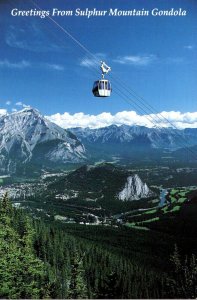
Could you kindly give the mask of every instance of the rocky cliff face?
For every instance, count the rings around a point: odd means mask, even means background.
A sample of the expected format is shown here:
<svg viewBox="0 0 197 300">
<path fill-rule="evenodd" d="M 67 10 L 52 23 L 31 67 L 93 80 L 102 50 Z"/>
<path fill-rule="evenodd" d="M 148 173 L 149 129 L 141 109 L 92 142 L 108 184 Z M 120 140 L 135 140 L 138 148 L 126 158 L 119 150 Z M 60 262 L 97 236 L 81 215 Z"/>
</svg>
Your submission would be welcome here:
<svg viewBox="0 0 197 300">
<path fill-rule="evenodd" d="M 95 166 L 89 166 L 85 165 L 74 171 L 70 173 L 64 178 L 51 184 L 49 188 L 63 194 L 67 193 L 67 191 L 76 191 L 78 199 L 82 200 L 86 200 L 90 198 L 95 201 L 107 202 L 119 199 L 119 200 L 126 201 L 138 200 L 143 198 L 148 198 L 154 195 L 145 182 L 144 184 L 137 174 L 133 174 L 125 169 L 108 163 L 103 163 Z"/>
<path fill-rule="evenodd" d="M 153 195 L 153 193 L 148 187 L 146 183 L 143 183 L 139 176 L 136 174 L 131 176 L 130 175 L 127 179 L 127 183 L 126 181 L 125 186 L 122 191 L 118 193 L 118 199 L 123 201 L 127 201 L 138 200 L 142 198 L 147 198 Z"/>
<path fill-rule="evenodd" d="M 75 135 L 68 131 L 61 128 L 55 124 L 54 124 L 45 118 L 36 110 L 32 108 L 26 108 L 21 111 L 6 115 L 0 117 L 0 168 L 1 172 L 9 172 L 14 173 L 17 168 L 17 164 L 26 164 L 35 162 L 44 163 L 50 162 L 55 163 L 80 162 L 84 160 L 86 155 L 84 146 L 76 137 Z"/>
</svg>

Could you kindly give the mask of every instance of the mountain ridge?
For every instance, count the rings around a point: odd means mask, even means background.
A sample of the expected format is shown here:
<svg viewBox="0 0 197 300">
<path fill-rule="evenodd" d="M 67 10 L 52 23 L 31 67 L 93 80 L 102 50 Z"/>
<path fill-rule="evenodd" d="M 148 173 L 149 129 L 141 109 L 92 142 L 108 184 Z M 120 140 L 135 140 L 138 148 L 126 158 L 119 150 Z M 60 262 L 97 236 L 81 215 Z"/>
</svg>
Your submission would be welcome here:
<svg viewBox="0 0 197 300">
<path fill-rule="evenodd" d="M 80 140 L 84 142 L 101 143 L 105 144 L 106 143 L 128 143 L 133 144 L 135 143 L 140 144 L 140 138 L 142 138 L 141 142 L 148 145 L 152 148 L 164 148 L 172 150 L 176 150 L 185 146 L 187 138 L 188 146 L 192 146 L 197 144 L 196 140 L 197 136 L 197 128 L 188 128 L 180 130 L 171 127 L 165 128 L 160 128 L 156 127 L 152 128 L 147 128 L 149 127 L 134 125 L 136 126 L 122 125 L 119 126 L 115 125 L 111 125 L 109 126 L 95 129 L 78 127 L 70 128 L 70 131 L 74 133 Z"/>
<path fill-rule="evenodd" d="M 51 122 L 40 114 L 39 110 L 29 107 L 20 111 L 0 116 L 0 168 L 1 172 L 7 172 L 16 173 L 17 165 L 33 163 L 37 160 L 33 152 L 39 152 L 40 158 L 40 164 L 50 162 L 57 164 L 64 164 L 68 162 L 77 162 L 84 161 L 86 157 L 85 149 L 84 145 L 80 142 L 74 134 L 67 130 L 66 130 Z M 47 146 L 44 153 L 41 148 L 40 152 L 38 147 L 43 148 L 48 142 L 48 148 Z"/>
</svg>

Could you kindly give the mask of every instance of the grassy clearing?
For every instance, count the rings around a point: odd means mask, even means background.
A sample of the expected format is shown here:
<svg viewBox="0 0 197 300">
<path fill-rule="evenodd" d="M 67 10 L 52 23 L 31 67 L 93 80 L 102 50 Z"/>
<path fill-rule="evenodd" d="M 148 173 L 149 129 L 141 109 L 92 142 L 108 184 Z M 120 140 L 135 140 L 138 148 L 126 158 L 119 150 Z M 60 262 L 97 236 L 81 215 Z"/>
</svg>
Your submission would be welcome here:
<svg viewBox="0 0 197 300">
<path fill-rule="evenodd" d="M 174 206 L 171 210 L 171 212 L 178 212 L 179 211 L 181 207 L 177 205 L 178 206 Z"/>
<path fill-rule="evenodd" d="M 187 199 L 188 198 L 182 197 L 180 198 L 179 198 L 177 202 L 180 203 L 184 203 Z"/>
<path fill-rule="evenodd" d="M 157 209 L 151 209 L 153 210 L 149 210 L 144 213 L 145 214 L 153 214 L 157 212 Z"/>
<path fill-rule="evenodd" d="M 174 196 L 175 194 L 179 192 L 180 191 L 176 189 L 172 189 L 170 192 L 170 195 Z"/>
<path fill-rule="evenodd" d="M 141 223 L 147 223 L 154 222 L 159 220 L 159 217 L 157 217 L 147 220 L 146 220 Z"/>
<path fill-rule="evenodd" d="M 135 225 L 132 223 L 126 223 L 125 225 L 130 228 L 140 230 L 145 230 L 146 231 L 151 229 L 148 228 L 143 226 L 139 226 Z"/>
<path fill-rule="evenodd" d="M 161 210 L 164 212 L 162 213 L 167 213 L 168 211 L 168 206 L 163 207 Z"/>
<path fill-rule="evenodd" d="M 179 191 L 178 196 L 183 197 L 185 197 L 188 191 L 183 191 L 185 192 L 180 192 Z"/>
<path fill-rule="evenodd" d="M 177 199 L 174 197 L 170 196 L 171 203 L 173 203 L 177 202 Z"/>
</svg>

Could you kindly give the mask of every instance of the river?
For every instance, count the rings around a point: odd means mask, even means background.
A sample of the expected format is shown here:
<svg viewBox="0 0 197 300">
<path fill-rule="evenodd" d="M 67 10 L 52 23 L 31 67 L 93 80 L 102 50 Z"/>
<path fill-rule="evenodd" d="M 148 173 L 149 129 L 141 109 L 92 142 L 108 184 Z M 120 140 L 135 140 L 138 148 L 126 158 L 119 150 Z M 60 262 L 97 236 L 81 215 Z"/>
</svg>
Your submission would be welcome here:
<svg viewBox="0 0 197 300">
<path fill-rule="evenodd" d="M 164 206 L 166 202 L 166 198 L 165 198 L 168 192 L 168 190 L 166 189 L 161 189 L 160 194 L 160 198 L 159 207 L 163 207 Z"/>
</svg>

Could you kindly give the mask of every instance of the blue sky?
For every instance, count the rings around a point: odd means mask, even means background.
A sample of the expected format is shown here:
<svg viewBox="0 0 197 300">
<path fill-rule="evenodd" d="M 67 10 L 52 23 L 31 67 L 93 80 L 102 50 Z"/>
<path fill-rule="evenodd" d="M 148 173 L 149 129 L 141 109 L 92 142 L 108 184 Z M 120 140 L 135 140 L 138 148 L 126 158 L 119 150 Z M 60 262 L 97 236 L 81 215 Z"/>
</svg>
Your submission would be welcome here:
<svg viewBox="0 0 197 300">
<path fill-rule="evenodd" d="M 154 8 L 161 10 L 178 9 L 187 10 L 187 15 L 183 17 L 157 17 L 149 16 L 139 17 L 135 16 L 121 17 L 80 17 L 74 16 L 53 18 L 68 31 L 99 59 L 105 60 L 112 68 L 111 77 L 120 79 L 130 88 L 135 91 L 147 101 L 158 112 L 167 111 L 192 112 L 196 112 L 197 94 L 196 80 L 197 76 L 197 58 L 196 54 L 197 46 L 197 4 L 195 0 L 109 0 L 89 0 L 84 1 L 72 0 L 34 0 L 42 9 L 51 11 L 54 7 L 63 10 L 87 9 L 107 10 L 117 8 L 121 10 L 145 9 L 150 11 Z M 29 10 L 36 7 L 31 1 L 19 1 L 8 0 L 0 2 L 0 23 L 1 29 L 0 52 L 0 108 L 9 111 L 19 109 L 24 105 L 28 105 L 38 108 L 44 115 L 62 114 L 66 112 L 70 114 L 81 113 L 95 115 L 107 112 L 113 115 L 123 111 L 135 111 L 139 115 L 146 112 L 135 106 L 128 94 L 129 104 L 125 100 L 125 90 L 112 79 L 113 90 L 111 98 L 101 99 L 94 98 L 91 92 L 93 81 L 99 78 L 99 72 L 92 68 L 92 59 L 75 43 L 52 22 L 46 18 L 34 17 L 13 17 L 10 13 L 13 8 L 21 10 Z"/>
</svg>

